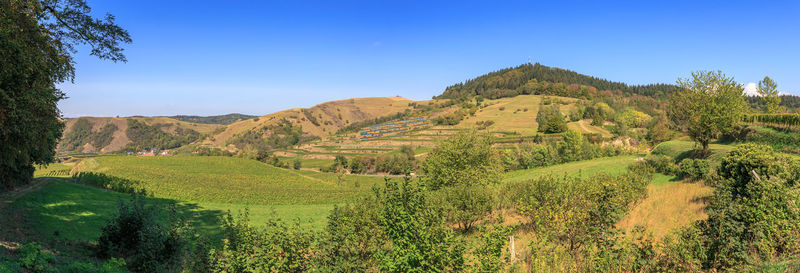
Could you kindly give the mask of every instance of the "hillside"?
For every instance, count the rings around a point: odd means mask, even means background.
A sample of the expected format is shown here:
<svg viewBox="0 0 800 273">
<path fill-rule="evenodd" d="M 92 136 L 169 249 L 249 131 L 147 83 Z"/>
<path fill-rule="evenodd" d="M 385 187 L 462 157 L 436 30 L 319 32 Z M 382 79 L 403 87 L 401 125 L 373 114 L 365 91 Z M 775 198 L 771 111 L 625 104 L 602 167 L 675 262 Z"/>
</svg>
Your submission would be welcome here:
<svg viewBox="0 0 800 273">
<path fill-rule="evenodd" d="M 243 138 L 268 139 L 272 133 L 271 126 L 278 126 L 285 120 L 295 129 L 301 129 L 299 138 L 310 139 L 324 137 L 332 135 L 351 124 L 364 122 L 376 118 L 397 114 L 413 108 L 411 104 L 415 101 L 400 97 L 377 97 L 373 98 L 356 98 L 344 100 L 326 102 L 309 108 L 295 108 L 233 123 L 225 127 L 225 130 L 213 135 L 202 142 L 202 146 L 222 148 L 232 150 L 241 149 L 236 145 L 243 142 Z"/>
<path fill-rule="evenodd" d="M 130 137 L 134 134 L 129 134 L 129 126 L 132 121 L 138 121 L 163 133 L 150 132 L 150 134 L 158 134 L 160 138 L 179 137 L 198 138 L 202 134 L 208 134 L 224 126 L 216 124 L 202 124 L 186 122 L 166 117 L 81 117 L 66 120 L 63 136 L 57 148 L 58 153 L 69 153 L 73 152 L 90 153 L 99 152 L 103 153 L 120 151 L 130 144 L 136 144 Z"/>
<path fill-rule="evenodd" d="M 231 114 L 212 116 L 204 116 L 184 115 L 168 116 L 170 118 L 182 121 L 194 123 L 209 124 L 216 124 L 227 125 L 239 121 L 253 118 L 258 117 L 253 115 L 248 115 L 236 113 L 231 113 Z"/>
<path fill-rule="evenodd" d="M 495 71 L 448 87 L 439 98 L 455 98 L 478 95 L 488 98 L 510 97 L 522 94 L 536 94 L 555 95 L 573 97 L 595 97 L 601 92 L 606 91 L 620 95 L 631 95 L 635 94 L 657 98 L 665 97 L 675 90 L 677 86 L 666 84 L 630 85 L 623 83 L 610 81 L 582 74 L 569 70 L 537 64 L 523 64 L 519 66 Z"/>
</svg>

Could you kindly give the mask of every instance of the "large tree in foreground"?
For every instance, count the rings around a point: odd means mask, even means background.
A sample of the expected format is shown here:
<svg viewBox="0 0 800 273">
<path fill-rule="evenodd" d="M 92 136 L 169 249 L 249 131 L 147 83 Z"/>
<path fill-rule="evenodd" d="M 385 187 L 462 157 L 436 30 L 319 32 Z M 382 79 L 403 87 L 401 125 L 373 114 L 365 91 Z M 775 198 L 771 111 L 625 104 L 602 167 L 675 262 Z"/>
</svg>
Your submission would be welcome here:
<svg viewBox="0 0 800 273">
<path fill-rule="evenodd" d="M 692 79 L 678 79 L 680 90 L 671 97 L 668 112 L 669 116 L 679 129 L 685 132 L 703 147 L 701 156 L 709 155 L 709 142 L 723 134 L 731 132 L 741 120 L 746 110 L 747 106 L 743 93 L 743 86 L 719 71 L 701 71 L 692 73 Z"/>
<path fill-rule="evenodd" d="M 79 45 L 88 45 L 91 49 L 91 54 L 103 59 L 115 61 L 126 61 L 119 44 L 131 42 L 129 34 L 114 23 L 114 17 L 108 14 L 103 20 L 89 16 L 90 10 L 84 0 L 0 0 L 0 192 L 31 180 L 35 164 L 45 164 L 52 161 L 56 144 L 62 133 L 63 125 L 57 105 L 58 101 L 65 98 L 65 94 L 56 88 L 55 84 L 72 80 L 74 76 L 74 62 L 71 56 Z"/>
</svg>

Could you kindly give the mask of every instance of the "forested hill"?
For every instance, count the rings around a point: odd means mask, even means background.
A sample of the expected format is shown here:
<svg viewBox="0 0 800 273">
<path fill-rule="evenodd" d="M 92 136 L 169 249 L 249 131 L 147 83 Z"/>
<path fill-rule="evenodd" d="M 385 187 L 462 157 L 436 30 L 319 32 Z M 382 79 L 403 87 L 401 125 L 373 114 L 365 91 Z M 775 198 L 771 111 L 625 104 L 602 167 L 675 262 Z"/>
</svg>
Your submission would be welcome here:
<svg viewBox="0 0 800 273">
<path fill-rule="evenodd" d="M 470 97 L 478 95 L 493 99 L 503 97 L 510 97 L 522 94 L 542 94 L 575 97 L 581 97 L 596 96 L 598 92 L 607 91 L 615 93 L 621 92 L 626 95 L 635 94 L 657 98 L 663 98 L 678 88 L 670 84 L 630 85 L 623 83 L 610 81 L 582 74 L 569 70 L 545 66 L 537 63 L 535 64 L 526 64 L 489 73 L 448 87 L 438 98 L 451 98 Z"/>
<path fill-rule="evenodd" d="M 245 120 L 258 117 L 258 116 L 247 115 L 243 114 L 235 113 L 230 114 L 213 116 L 202 116 L 184 115 L 170 116 L 169 118 L 177 119 L 178 120 L 188 122 L 206 124 L 216 124 L 227 125 L 238 121 Z"/>
</svg>

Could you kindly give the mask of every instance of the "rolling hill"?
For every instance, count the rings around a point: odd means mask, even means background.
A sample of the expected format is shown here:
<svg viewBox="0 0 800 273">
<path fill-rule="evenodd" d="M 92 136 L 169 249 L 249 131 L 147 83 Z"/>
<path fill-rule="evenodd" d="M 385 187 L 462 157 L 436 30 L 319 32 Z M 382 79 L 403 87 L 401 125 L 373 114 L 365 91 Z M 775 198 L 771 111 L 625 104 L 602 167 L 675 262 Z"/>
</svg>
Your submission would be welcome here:
<svg viewBox="0 0 800 273">
<path fill-rule="evenodd" d="M 183 135 L 194 134 L 198 135 L 210 133 L 224 126 L 217 124 L 203 124 L 186 122 L 166 117 L 79 117 L 65 120 L 65 127 L 62 139 L 56 149 L 61 154 L 74 152 L 85 153 L 103 153 L 121 151 L 134 142 L 130 139 L 129 128 L 131 121 L 139 122 L 157 129 L 165 134 L 177 137 Z"/>
</svg>

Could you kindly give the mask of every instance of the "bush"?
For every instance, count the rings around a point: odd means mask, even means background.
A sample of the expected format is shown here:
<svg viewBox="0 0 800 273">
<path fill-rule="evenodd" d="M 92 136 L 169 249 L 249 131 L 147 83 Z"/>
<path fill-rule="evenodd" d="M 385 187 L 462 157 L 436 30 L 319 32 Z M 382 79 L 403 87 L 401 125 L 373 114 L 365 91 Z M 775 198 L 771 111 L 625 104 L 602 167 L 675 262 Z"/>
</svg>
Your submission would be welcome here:
<svg viewBox="0 0 800 273">
<path fill-rule="evenodd" d="M 791 257 L 800 251 L 800 195 L 795 186 L 799 164 L 796 160 L 774 153 L 770 147 L 761 145 L 745 144 L 739 146 L 723 158 L 715 191 L 707 207 L 709 218 L 700 223 L 699 227 L 706 242 L 707 256 L 704 267 L 724 269 L 757 261 L 771 260 L 777 257 Z"/>
<path fill-rule="evenodd" d="M 298 170 L 302 167 L 302 162 L 300 158 L 295 158 L 293 162 L 293 169 Z"/>
<path fill-rule="evenodd" d="M 208 268 L 212 272 L 306 272 L 310 267 L 311 246 L 315 236 L 313 232 L 300 228 L 299 223 L 290 226 L 276 219 L 268 219 L 265 228 L 258 228 L 251 226 L 247 210 L 238 217 L 234 217 L 229 213 L 223 219 L 223 227 L 225 238 L 221 249 L 213 249 L 208 252 L 207 265 L 198 268 Z"/>
<path fill-rule="evenodd" d="M 652 154 L 645 157 L 644 160 L 647 164 L 653 167 L 655 171 L 664 174 L 671 175 L 675 175 L 678 171 L 678 167 L 676 166 L 672 157 L 665 155 L 656 154 Z"/>
<path fill-rule="evenodd" d="M 440 207 L 443 214 L 448 223 L 457 225 L 462 231 L 467 232 L 473 227 L 476 222 L 492 212 L 493 204 L 493 194 L 490 188 L 484 185 L 459 185 L 455 186 L 442 188 L 434 193 L 434 202 L 433 206 Z"/>
<path fill-rule="evenodd" d="M 381 272 L 457 272 L 463 270 L 464 262 L 464 249 L 463 242 L 456 238 L 453 233 L 446 226 L 440 213 L 428 205 L 427 196 L 421 184 L 411 182 L 408 177 L 402 183 L 387 181 L 384 188 L 376 191 L 376 199 L 383 205 L 379 213 L 379 222 L 391 243 L 390 249 L 379 254 L 379 265 Z"/>
<path fill-rule="evenodd" d="M 125 202 L 120 202 L 118 215 L 112 219 L 103 227 L 97 246 L 97 253 L 101 258 L 120 257 L 125 259 L 129 269 L 134 272 L 165 272 L 174 271 L 182 266 L 182 258 L 188 243 L 183 222 L 175 218 L 174 211 L 170 211 L 172 221 L 166 224 L 159 220 L 160 212 L 156 206 L 146 206 L 142 197 L 135 195 L 132 200 Z"/>
<path fill-rule="evenodd" d="M 315 271 L 320 272 L 368 272 L 377 268 L 377 255 L 386 250 L 383 246 L 388 239 L 378 221 L 378 217 L 381 207 L 374 196 L 367 196 L 355 203 L 342 206 L 335 206 L 328 218 L 328 223 L 325 230 L 320 239 L 320 250 L 314 257 Z"/>
<path fill-rule="evenodd" d="M 709 160 L 703 159 L 684 159 L 681 163 L 679 169 L 679 173 L 678 173 L 681 178 L 687 178 L 695 180 L 710 179 L 712 174 L 711 165 Z"/>
<path fill-rule="evenodd" d="M 50 264 L 55 261 L 55 256 L 49 252 L 45 252 L 40 244 L 36 243 L 27 243 L 18 249 L 17 252 L 19 266 L 29 272 L 35 273 L 44 272 L 50 272 L 53 270 Z"/>
<path fill-rule="evenodd" d="M 500 171 L 495 150 L 492 146 L 494 140 L 490 135 L 480 134 L 473 130 L 461 132 L 438 144 L 421 166 L 424 173 L 423 180 L 427 186 L 434 190 L 442 187 L 462 184 L 469 185 L 481 185 L 494 184 L 500 180 Z"/>
</svg>

